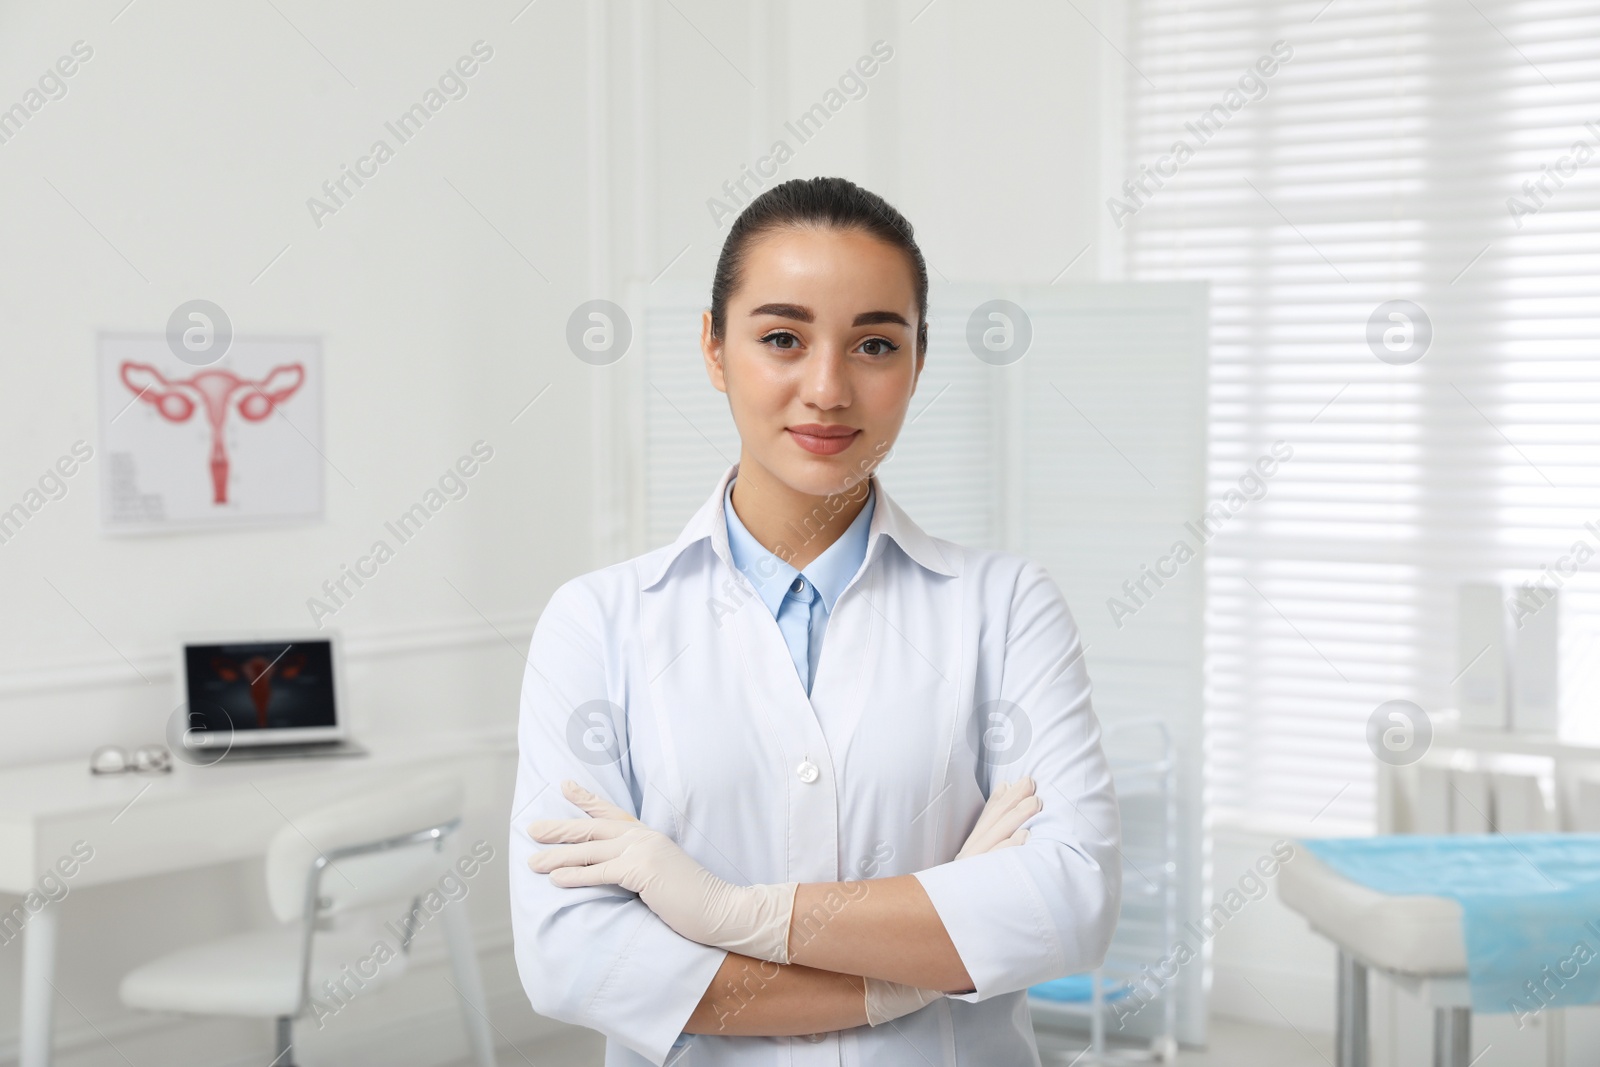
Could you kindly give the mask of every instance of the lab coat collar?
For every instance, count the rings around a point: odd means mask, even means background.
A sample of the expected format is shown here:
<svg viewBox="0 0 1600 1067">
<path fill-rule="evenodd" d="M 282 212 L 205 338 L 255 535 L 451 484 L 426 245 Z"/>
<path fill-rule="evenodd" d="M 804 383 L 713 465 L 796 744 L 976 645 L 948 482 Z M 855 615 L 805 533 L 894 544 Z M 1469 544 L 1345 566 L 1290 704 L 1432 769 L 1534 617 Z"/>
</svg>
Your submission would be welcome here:
<svg viewBox="0 0 1600 1067">
<path fill-rule="evenodd" d="M 676 561 L 692 546 L 709 538 L 714 553 L 730 571 L 736 571 L 729 546 L 724 501 L 729 482 L 738 475 L 737 461 L 725 471 L 714 490 L 671 545 L 643 559 L 642 587 L 647 590 L 658 584 Z M 868 538 L 868 546 L 863 571 L 885 550 L 880 544 L 886 539 L 891 540 L 911 559 L 928 571 L 950 578 L 957 575 L 936 542 L 911 519 L 892 499 L 875 473 L 871 478 L 876 497 Z"/>
<path fill-rule="evenodd" d="M 765 549 L 743 525 L 731 503 L 732 481 L 724 499 L 724 515 L 729 537 L 730 554 L 736 568 L 743 572 L 771 613 L 776 618 L 795 578 L 803 573 L 831 614 L 838 598 L 865 561 L 875 500 L 869 481 L 866 504 L 842 534 L 801 571 Z"/>
</svg>

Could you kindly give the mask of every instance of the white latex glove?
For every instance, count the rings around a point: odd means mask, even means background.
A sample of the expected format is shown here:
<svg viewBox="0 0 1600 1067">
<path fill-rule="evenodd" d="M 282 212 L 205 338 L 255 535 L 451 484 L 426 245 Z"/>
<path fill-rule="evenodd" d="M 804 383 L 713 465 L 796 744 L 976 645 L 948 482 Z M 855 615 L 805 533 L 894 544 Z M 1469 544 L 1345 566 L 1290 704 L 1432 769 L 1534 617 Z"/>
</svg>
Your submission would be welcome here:
<svg viewBox="0 0 1600 1067">
<path fill-rule="evenodd" d="M 565 780 L 562 784 L 563 795 L 571 802 L 592 817 L 637 822 L 637 818 L 630 813 L 583 788 L 573 781 Z"/>
<path fill-rule="evenodd" d="M 1035 794 L 1036 785 L 1029 776 L 994 789 L 981 814 L 978 821 L 956 858 L 960 859 L 1021 844 L 1027 840 L 1028 832 L 1021 824 L 1042 810 L 1042 802 Z M 868 977 L 865 989 L 865 1005 L 868 1025 L 876 1026 L 911 1013 L 944 996 L 944 992 Z"/>
<path fill-rule="evenodd" d="M 778 963 L 788 963 L 788 934 L 797 884 L 739 886 L 720 879 L 700 865 L 668 837 L 579 788 L 575 783 L 565 782 L 562 792 L 591 817 L 572 820 L 537 820 L 528 827 L 529 836 L 542 843 L 577 842 L 539 852 L 528 861 L 532 870 L 550 874 L 552 883 L 564 887 L 616 884 L 637 893 L 647 906 L 677 933 L 699 943 Z"/>
<path fill-rule="evenodd" d="M 1013 782 L 997 787 L 991 794 L 974 828 L 958 853 L 957 859 L 1022 844 L 1027 840 L 1028 832 L 1021 825 L 1042 809 L 1042 802 L 1036 795 L 1036 784 L 1031 777 L 1026 776 Z"/>
</svg>

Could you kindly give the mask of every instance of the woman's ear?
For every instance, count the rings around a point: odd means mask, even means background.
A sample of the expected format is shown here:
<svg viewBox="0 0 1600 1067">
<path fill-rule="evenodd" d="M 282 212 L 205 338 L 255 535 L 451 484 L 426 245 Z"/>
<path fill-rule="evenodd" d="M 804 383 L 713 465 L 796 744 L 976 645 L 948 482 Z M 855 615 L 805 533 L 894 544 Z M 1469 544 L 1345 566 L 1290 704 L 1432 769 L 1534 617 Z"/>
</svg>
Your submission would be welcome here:
<svg viewBox="0 0 1600 1067">
<path fill-rule="evenodd" d="M 722 359 L 723 349 L 723 341 L 714 335 L 712 316 L 710 310 L 705 310 L 702 317 L 701 349 L 709 380 L 718 391 L 727 392 Z"/>
</svg>

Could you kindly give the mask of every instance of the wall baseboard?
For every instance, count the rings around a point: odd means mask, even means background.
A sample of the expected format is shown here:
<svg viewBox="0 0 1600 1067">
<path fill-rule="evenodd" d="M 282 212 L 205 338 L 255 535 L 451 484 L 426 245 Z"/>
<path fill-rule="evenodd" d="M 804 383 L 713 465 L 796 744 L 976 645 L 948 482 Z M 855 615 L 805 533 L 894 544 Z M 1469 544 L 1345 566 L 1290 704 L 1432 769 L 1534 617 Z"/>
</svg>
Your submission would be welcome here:
<svg viewBox="0 0 1600 1067">
<path fill-rule="evenodd" d="M 1252 1022 L 1279 1030 L 1287 1023 L 1300 1030 L 1328 1033 L 1332 1031 L 1335 990 L 1332 976 L 1318 976 L 1258 964 L 1219 963 L 1214 968 L 1209 1010 L 1215 1015 Z"/>
<path fill-rule="evenodd" d="M 1275 885 L 1269 883 L 1268 892 L 1245 908 L 1219 932 L 1212 945 L 1212 982 L 1209 1001 L 1211 1014 L 1281 1029 L 1291 1026 L 1307 1032 L 1332 1032 L 1334 1005 L 1334 971 L 1331 946 L 1278 898 Z M 1213 894 L 1237 888 L 1242 874 L 1254 870 L 1258 859 L 1271 853 L 1280 840 L 1295 835 L 1273 833 L 1269 828 L 1222 825 L 1213 827 Z"/>
<path fill-rule="evenodd" d="M 357 631 L 342 631 L 344 657 L 352 662 L 504 642 L 508 638 L 530 638 L 540 611 L 519 611 L 488 618 L 463 618 L 446 622 Z M 42 665 L 0 668 L 0 698 L 29 693 L 124 686 L 137 680 L 129 677 L 130 663 L 139 674 L 151 681 L 171 680 L 174 674 L 174 649 L 144 649 L 125 658 L 116 654 L 82 657 Z"/>
</svg>

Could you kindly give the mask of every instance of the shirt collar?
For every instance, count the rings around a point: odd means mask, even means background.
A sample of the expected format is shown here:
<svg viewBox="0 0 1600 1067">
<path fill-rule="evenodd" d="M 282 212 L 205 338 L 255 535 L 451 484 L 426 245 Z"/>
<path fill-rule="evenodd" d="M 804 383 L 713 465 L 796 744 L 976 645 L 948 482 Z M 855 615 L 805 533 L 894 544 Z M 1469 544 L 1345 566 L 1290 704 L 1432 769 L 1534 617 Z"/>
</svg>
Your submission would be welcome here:
<svg viewBox="0 0 1600 1067">
<path fill-rule="evenodd" d="M 750 533 L 739 518 L 731 502 L 733 480 L 729 480 L 725 491 L 724 512 L 732 562 L 751 582 L 775 618 L 796 575 L 801 574 L 815 587 L 830 615 L 838 597 L 865 560 L 871 517 L 875 509 L 875 499 L 869 484 L 865 505 L 844 532 L 801 572 L 770 552 Z"/>
<path fill-rule="evenodd" d="M 660 582 L 678 559 L 693 546 L 708 539 L 715 555 L 732 571 L 736 571 L 728 541 L 728 529 L 724 505 L 729 484 L 738 473 L 738 463 L 733 463 L 723 474 L 714 490 L 691 518 L 673 543 L 650 553 L 640 561 L 642 589 L 648 590 Z M 914 562 L 932 573 L 953 578 L 957 573 L 937 542 L 917 525 L 893 500 L 875 473 L 871 478 L 874 506 L 868 529 L 868 544 L 864 566 L 870 565 L 891 541 Z"/>
</svg>

